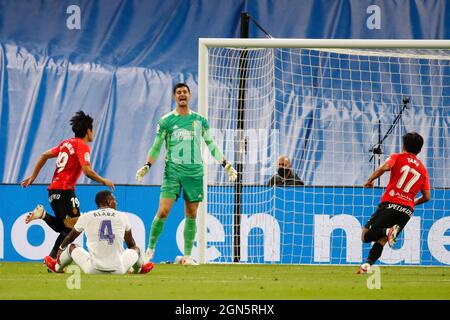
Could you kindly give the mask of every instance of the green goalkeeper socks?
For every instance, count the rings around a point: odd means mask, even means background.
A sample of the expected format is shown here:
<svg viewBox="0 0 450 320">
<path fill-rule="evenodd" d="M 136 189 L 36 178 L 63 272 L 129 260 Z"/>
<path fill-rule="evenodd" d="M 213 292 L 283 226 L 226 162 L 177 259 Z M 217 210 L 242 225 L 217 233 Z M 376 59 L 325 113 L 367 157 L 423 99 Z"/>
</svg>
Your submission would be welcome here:
<svg viewBox="0 0 450 320">
<path fill-rule="evenodd" d="M 186 256 L 190 256 L 191 254 L 194 241 L 196 233 L 196 219 L 194 218 L 190 218 L 186 217 L 185 221 L 184 232 L 184 255 Z"/>
<path fill-rule="evenodd" d="M 156 247 L 156 243 L 163 229 L 164 224 L 166 220 L 166 218 L 158 218 L 156 215 L 153 221 L 150 232 L 149 241 L 149 245 L 147 246 L 151 249 L 153 249 Z"/>
<path fill-rule="evenodd" d="M 184 231 L 184 256 L 190 256 L 191 254 L 197 228 L 196 227 L 196 219 L 186 217 Z M 156 246 L 156 243 L 163 229 L 164 224 L 167 219 L 158 218 L 156 215 L 153 221 L 150 232 L 149 243 L 148 247 L 153 250 Z"/>
</svg>

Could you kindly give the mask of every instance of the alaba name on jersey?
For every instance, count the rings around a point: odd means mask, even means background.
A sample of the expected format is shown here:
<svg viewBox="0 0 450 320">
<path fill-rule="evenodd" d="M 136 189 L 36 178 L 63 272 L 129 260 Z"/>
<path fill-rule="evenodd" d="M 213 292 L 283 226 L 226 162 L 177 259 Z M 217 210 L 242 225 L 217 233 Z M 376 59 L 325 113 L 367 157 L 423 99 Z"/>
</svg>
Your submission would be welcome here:
<svg viewBox="0 0 450 320">
<path fill-rule="evenodd" d="M 125 232 L 131 230 L 131 226 L 127 215 L 124 213 L 111 208 L 103 208 L 88 212 L 80 216 L 74 227 L 76 231 L 80 232 L 84 231 L 87 239 L 87 245 L 94 268 L 103 271 L 113 271 L 118 270 L 121 266 L 121 256 L 124 250 L 123 245 Z"/>
<path fill-rule="evenodd" d="M 73 190 L 82 170 L 82 166 L 86 164 L 90 164 L 90 148 L 82 139 L 74 137 L 63 141 L 57 146 L 51 149 L 53 155 L 57 157 L 56 162 L 56 166 L 50 186 L 47 188 L 50 190 Z"/>
<path fill-rule="evenodd" d="M 430 184 L 427 170 L 420 160 L 412 153 L 401 153 L 391 154 L 386 161 L 390 166 L 390 180 L 382 197 L 381 202 L 388 202 L 407 206 L 414 209 L 414 200 L 419 191 L 430 190 Z"/>
</svg>

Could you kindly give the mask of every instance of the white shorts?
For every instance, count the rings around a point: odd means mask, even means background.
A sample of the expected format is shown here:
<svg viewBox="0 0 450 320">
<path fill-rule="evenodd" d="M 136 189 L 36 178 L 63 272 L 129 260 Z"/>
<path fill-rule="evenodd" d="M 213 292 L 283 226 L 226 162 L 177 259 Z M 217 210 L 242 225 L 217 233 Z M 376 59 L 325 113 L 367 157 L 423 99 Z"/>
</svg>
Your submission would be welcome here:
<svg viewBox="0 0 450 320">
<path fill-rule="evenodd" d="M 121 257 L 121 267 L 114 271 L 102 271 L 94 268 L 91 258 L 88 252 L 83 248 L 78 246 L 71 252 L 71 256 L 74 262 L 82 269 L 85 274 L 123 274 L 127 273 L 130 268 L 136 263 L 139 258 L 139 256 L 136 250 L 130 249 L 126 249 L 123 253 Z"/>
</svg>

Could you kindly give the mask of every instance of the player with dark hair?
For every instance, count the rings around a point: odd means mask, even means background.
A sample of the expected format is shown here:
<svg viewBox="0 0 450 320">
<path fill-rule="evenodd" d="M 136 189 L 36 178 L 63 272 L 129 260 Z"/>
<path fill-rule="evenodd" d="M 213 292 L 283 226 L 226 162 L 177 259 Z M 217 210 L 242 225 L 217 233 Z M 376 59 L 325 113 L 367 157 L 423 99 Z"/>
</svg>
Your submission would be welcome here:
<svg viewBox="0 0 450 320">
<path fill-rule="evenodd" d="M 209 131 L 209 125 L 206 118 L 197 113 L 190 110 L 189 103 L 191 96 L 189 87 L 183 83 L 178 83 L 173 90 L 173 95 L 176 102 L 176 109 L 162 117 L 158 123 L 155 141 L 148 153 L 147 163 L 136 172 L 136 180 L 141 181 L 159 155 L 161 147 L 164 141 L 166 148 L 166 155 L 164 175 L 161 187 L 161 193 L 159 207 L 151 227 L 148 246 L 145 261 L 150 261 L 153 257 L 155 247 L 171 208 L 183 189 L 183 196 L 185 203 L 184 256 L 180 260 L 181 264 L 193 265 L 198 264 L 190 257 L 196 233 L 196 219 L 198 206 L 203 199 L 203 165 L 201 157 L 201 140 L 203 139 L 214 158 L 221 163 L 228 175 L 230 181 L 236 181 L 238 172 L 225 159 L 222 152 L 214 141 Z"/>
<path fill-rule="evenodd" d="M 396 239 L 411 217 L 415 206 L 429 201 L 431 197 L 429 177 L 427 170 L 420 160 L 415 156 L 421 151 L 424 141 L 418 133 L 413 132 L 403 135 L 403 148 L 402 153 L 391 154 L 383 164 L 371 174 L 364 186 L 365 188 L 373 188 L 373 181 L 381 176 L 387 171 L 391 171 L 389 184 L 386 188 L 376 212 L 371 217 L 363 229 L 361 238 L 363 242 L 368 243 L 374 242 L 365 263 L 359 267 L 358 274 L 369 272 L 371 266 L 378 260 L 382 253 L 384 245 L 388 243 L 391 247 L 396 243 Z M 414 199 L 420 190 L 422 194 L 420 198 Z"/>
<path fill-rule="evenodd" d="M 81 111 L 77 111 L 70 121 L 75 137 L 63 141 L 55 147 L 42 153 L 34 168 L 32 175 L 21 182 L 22 187 L 25 188 L 32 184 L 38 175 L 41 169 L 49 159 L 57 157 L 56 162 L 56 168 L 53 175 L 52 181 L 48 188 L 49 200 L 55 216 L 48 214 L 42 205 L 38 205 L 26 218 L 26 223 L 36 219 L 43 219 L 53 230 L 59 234 L 51 251 L 49 256 L 55 258 L 59 246 L 70 231 L 80 214 L 79 205 L 79 201 L 75 194 L 75 185 L 82 171 L 86 176 L 111 188 L 114 189 L 114 183 L 110 180 L 104 178 L 99 175 L 92 169 L 90 161 L 90 149 L 87 143 L 94 141 L 93 118 Z"/>
<path fill-rule="evenodd" d="M 133 273 L 147 273 L 152 270 L 155 265 L 151 262 L 144 264 L 143 259 L 132 235 L 131 226 L 127 214 L 123 212 L 117 211 L 117 202 L 112 192 L 105 190 L 97 193 L 95 199 L 98 209 L 86 213 L 80 216 L 74 227 L 62 242 L 57 254 L 57 260 L 47 255 L 44 260 L 48 268 L 55 272 L 63 272 L 64 267 L 73 261 L 87 274 L 124 274 L 131 271 Z M 83 231 L 85 231 L 89 252 L 82 248 L 72 243 Z M 126 242 L 128 249 L 124 251 L 123 244 L 124 240 Z"/>
</svg>

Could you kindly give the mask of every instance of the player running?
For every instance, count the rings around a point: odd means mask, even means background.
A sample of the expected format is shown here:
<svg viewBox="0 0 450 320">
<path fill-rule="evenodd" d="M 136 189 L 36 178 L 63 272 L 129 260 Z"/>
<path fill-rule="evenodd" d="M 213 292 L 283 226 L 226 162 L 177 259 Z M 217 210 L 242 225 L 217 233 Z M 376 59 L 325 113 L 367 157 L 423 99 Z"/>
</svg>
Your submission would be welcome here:
<svg viewBox="0 0 450 320">
<path fill-rule="evenodd" d="M 178 83 L 173 90 L 174 99 L 176 103 L 176 109 L 162 117 L 158 123 L 155 141 L 148 153 L 147 163 L 136 172 L 136 180 L 141 181 L 159 155 L 162 143 L 165 142 L 166 152 L 165 167 L 161 190 L 159 207 L 151 226 L 148 248 L 146 252 L 145 260 L 149 261 L 153 259 L 155 247 L 171 208 L 183 189 L 183 196 L 185 203 L 184 256 L 179 260 L 181 264 L 193 265 L 197 264 L 191 255 L 196 232 L 196 219 L 198 206 L 203 199 L 204 192 L 203 187 L 203 166 L 201 156 L 201 139 L 203 138 L 211 153 L 216 160 L 220 162 L 227 172 L 230 181 L 236 181 L 238 172 L 225 159 L 222 152 L 214 141 L 209 132 L 209 125 L 206 118 L 197 113 L 190 110 L 189 103 L 191 96 L 189 87 L 183 83 Z"/>
<path fill-rule="evenodd" d="M 431 198 L 429 177 L 427 170 L 420 160 L 415 156 L 420 153 L 424 142 L 423 138 L 417 133 L 413 132 L 404 135 L 402 153 L 391 154 L 383 164 L 371 174 L 364 187 L 369 188 L 373 187 L 373 181 L 384 174 L 387 171 L 391 171 L 389 184 L 387 186 L 377 210 L 371 217 L 363 229 L 361 238 L 363 242 L 367 243 L 374 242 L 365 263 L 360 266 L 357 274 L 365 273 L 369 271 L 371 266 L 378 260 L 381 255 L 386 242 L 392 247 L 396 242 L 397 237 L 409 220 L 413 213 L 414 206 L 427 202 Z M 415 198 L 419 190 L 423 195 L 415 200 Z"/>
<path fill-rule="evenodd" d="M 136 245 L 132 235 L 131 226 L 127 215 L 123 212 L 117 211 L 117 202 L 113 194 L 109 190 L 97 192 L 95 199 L 98 209 L 81 215 L 70 233 L 63 241 L 59 249 L 56 260 L 49 256 L 45 257 L 44 261 L 48 268 L 55 272 L 63 272 L 63 268 L 73 261 L 82 269 L 85 274 L 124 274 L 132 270 L 133 273 L 147 273 L 152 270 L 154 266 L 152 262 L 144 264 L 140 254 L 140 250 Z M 84 231 L 86 236 L 89 253 L 81 247 L 71 243 Z M 124 251 L 122 246 L 125 239 L 128 249 Z"/>
<path fill-rule="evenodd" d="M 34 168 L 32 175 L 21 182 L 22 187 L 25 188 L 32 184 L 38 175 L 41 169 L 49 159 L 57 157 L 56 162 L 56 168 L 53 175 L 52 181 L 48 188 L 49 200 L 55 216 L 48 214 L 42 205 L 38 205 L 26 218 L 26 224 L 36 219 L 43 219 L 53 230 L 59 234 L 49 255 L 55 259 L 57 251 L 64 238 L 68 235 L 76 220 L 80 216 L 79 203 L 75 193 L 75 185 L 82 171 L 86 176 L 111 188 L 114 189 L 114 183 L 110 180 L 104 178 L 99 175 L 92 169 L 90 161 L 90 149 L 87 143 L 94 141 L 93 118 L 86 114 L 82 111 L 78 111 L 71 119 L 70 121 L 75 137 L 63 141 L 57 146 L 49 150 L 42 153 Z"/>
</svg>

